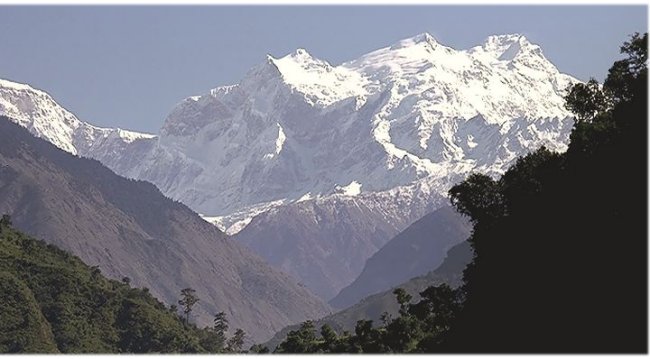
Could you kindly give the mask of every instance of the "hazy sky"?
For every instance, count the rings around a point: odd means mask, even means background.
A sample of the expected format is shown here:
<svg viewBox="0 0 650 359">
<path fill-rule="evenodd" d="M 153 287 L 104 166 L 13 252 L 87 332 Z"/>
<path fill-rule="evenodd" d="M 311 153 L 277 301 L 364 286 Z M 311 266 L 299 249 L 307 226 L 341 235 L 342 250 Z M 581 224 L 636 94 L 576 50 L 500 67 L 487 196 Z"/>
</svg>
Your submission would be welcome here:
<svg viewBox="0 0 650 359">
<path fill-rule="evenodd" d="M 26 83 L 49 92 L 56 100 L 83 120 L 93 124 L 156 132 L 173 106 L 185 97 L 204 93 L 214 87 L 238 82 L 249 68 L 263 61 L 266 53 L 279 57 L 299 47 L 305 48 L 314 56 L 337 64 L 419 33 L 429 32 L 441 43 L 461 50 L 481 43 L 488 35 L 502 33 L 522 33 L 541 46 L 545 55 L 562 71 L 584 80 L 592 76 L 602 80 L 612 62 L 620 57 L 619 48 L 632 32 L 647 32 L 646 6 L 432 6 L 330 6 L 326 7 L 292 6 L 115 7 L 105 6 L 83 7 L 20 7 L 0 6 L 0 78 Z"/>
</svg>

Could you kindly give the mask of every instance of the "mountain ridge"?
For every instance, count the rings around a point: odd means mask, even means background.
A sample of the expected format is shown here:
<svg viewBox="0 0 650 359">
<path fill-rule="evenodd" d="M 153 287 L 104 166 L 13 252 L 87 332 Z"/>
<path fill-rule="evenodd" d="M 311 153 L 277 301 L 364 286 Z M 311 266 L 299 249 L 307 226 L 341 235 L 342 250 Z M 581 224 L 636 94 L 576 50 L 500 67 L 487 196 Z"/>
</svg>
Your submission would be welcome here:
<svg viewBox="0 0 650 359">
<path fill-rule="evenodd" d="M 469 238 L 472 227 L 468 220 L 447 205 L 443 206 L 418 220 L 392 238 L 367 260 L 359 276 L 349 285 L 341 290 L 329 303 L 333 308 L 346 308 L 354 304 L 363 298 L 390 288 L 400 283 L 435 270 L 442 265 L 450 249 Z"/>
<path fill-rule="evenodd" d="M 10 214 L 16 227 L 79 256 L 88 265 L 97 265 L 109 278 L 118 279 L 129 277 L 132 285 L 148 287 L 153 295 L 169 304 L 176 304 L 181 289 L 192 286 L 201 300 L 193 311 L 199 325 L 209 324 L 218 311 L 227 311 L 231 325 L 243 328 L 253 340 L 263 340 L 284 325 L 326 313 L 329 307 L 299 285 L 290 276 L 275 269 L 245 247 L 233 241 L 181 203 L 167 198 L 151 183 L 121 178 L 95 160 L 76 157 L 31 134 L 25 129 L 5 118 L 0 118 L 0 213 Z"/>
</svg>

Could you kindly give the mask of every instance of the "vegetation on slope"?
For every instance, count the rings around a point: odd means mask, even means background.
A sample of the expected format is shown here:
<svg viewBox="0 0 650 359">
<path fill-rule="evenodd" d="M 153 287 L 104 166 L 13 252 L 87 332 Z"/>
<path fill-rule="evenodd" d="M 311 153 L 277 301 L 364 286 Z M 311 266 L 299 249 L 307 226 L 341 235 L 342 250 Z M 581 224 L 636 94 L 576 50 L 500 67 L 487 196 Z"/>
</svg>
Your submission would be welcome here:
<svg viewBox="0 0 650 359">
<path fill-rule="evenodd" d="M 29 352 L 34 353 L 137 353 L 154 352 L 165 353 L 236 352 L 241 351 L 243 331 L 226 342 L 223 318 L 211 328 L 198 329 L 194 324 L 184 322 L 185 314 L 179 315 L 175 307 L 167 308 L 144 289 L 130 288 L 127 277 L 122 282 L 106 279 L 97 267 L 89 267 L 78 258 L 50 244 L 31 238 L 12 228 L 9 217 L 5 215 L 0 222 L 0 352 L 7 353 Z"/>
</svg>

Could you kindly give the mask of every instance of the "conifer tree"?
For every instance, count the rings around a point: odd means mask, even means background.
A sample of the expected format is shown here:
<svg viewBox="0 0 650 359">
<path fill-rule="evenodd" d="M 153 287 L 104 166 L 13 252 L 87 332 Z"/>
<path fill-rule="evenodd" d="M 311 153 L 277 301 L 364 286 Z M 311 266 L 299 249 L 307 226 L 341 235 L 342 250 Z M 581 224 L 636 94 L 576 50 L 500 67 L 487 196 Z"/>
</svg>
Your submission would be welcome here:
<svg viewBox="0 0 650 359">
<path fill-rule="evenodd" d="M 181 291 L 181 299 L 177 302 L 183 307 L 183 311 L 186 317 L 186 324 L 189 324 L 189 316 L 191 312 L 194 305 L 199 302 L 199 298 L 195 295 L 196 291 L 191 288 L 186 288 Z"/>
</svg>

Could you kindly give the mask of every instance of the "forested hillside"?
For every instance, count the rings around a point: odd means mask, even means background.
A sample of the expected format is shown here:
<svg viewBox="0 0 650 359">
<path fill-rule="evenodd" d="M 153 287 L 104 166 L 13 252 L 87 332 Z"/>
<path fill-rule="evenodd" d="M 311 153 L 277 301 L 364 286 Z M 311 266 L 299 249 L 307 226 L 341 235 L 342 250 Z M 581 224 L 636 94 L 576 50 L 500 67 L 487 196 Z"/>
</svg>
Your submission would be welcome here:
<svg viewBox="0 0 650 359">
<path fill-rule="evenodd" d="M 7 215 L 0 222 L 0 353 L 143 353 L 151 352 L 166 353 L 237 352 L 242 350 L 242 341 L 233 334 L 229 340 L 217 326 L 200 329 L 190 322 L 185 323 L 176 306 L 168 307 L 153 297 L 146 288 L 132 288 L 127 277 L 121 282 L 105 278 L 97 267 L 89 267 L 78 258 L 52 245 L 32 238 L 12 228 Z"/>
</svg>

